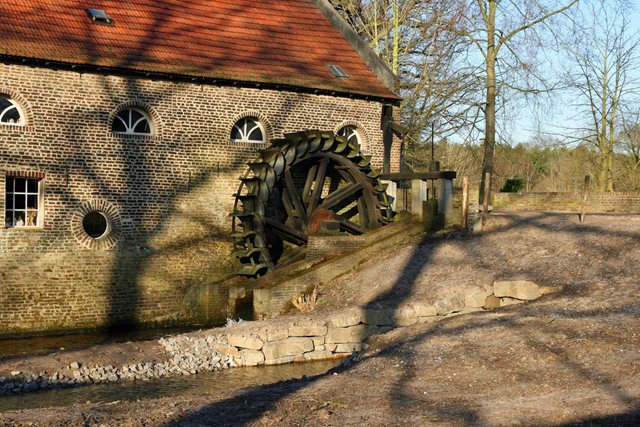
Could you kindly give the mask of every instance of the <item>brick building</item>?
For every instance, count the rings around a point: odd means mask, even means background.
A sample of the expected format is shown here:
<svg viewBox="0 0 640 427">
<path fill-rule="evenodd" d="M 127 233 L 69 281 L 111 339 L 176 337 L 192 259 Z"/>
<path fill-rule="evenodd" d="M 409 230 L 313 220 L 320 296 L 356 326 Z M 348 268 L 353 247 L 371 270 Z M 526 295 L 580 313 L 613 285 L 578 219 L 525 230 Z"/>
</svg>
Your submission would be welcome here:
<svg viewBox="0 0 640 427">
<path fill-rule="evenodd" d="M 230 217 L 239 180 L 258 151 L 285 134 L 314 128 L 355 134 L 375 166 L 396 171 L 399 165 L 399 140 L 381 130 L 381 117 L 389 108 L 397 115 L 398 96 L 392 91 L 395 77 L 346 25 L 325 0 L 135 0 L 124 2 L 113 0 L 4 0 L 0 5 L 0 165 L 7 177 L 0 183 L 5 221 L 0 230 L 0 335 L 170 321 L 188 315 L 189 299 L 197 298 L 203 283 L 213 283 L 230 272 Z"/>
</svg>

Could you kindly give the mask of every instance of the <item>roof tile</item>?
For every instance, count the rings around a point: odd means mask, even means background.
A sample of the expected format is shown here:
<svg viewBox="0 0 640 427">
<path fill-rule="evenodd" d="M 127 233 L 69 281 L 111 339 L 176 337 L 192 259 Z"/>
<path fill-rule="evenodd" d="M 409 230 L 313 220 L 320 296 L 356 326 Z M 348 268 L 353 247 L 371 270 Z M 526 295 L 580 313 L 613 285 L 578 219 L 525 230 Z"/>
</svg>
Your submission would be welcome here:
<svg viewBox="0 0 640 427">
<path fill-rule="evenodd" d="M 315 5 L 312 0 L 86 0 L 3 0 L 0 4 L 0 54 L 66 62 L 126 68 L 149 72 L 168 72 L 208 78 L 222 78 L 265 83 L 275 83 L 398 99 L 396 94 L 388 90 Z M 104 10 L 115 22 L 115 27 L 94 25 L 86 13 L 87 8 Z M 336 79 L 327 68 L 328 63 L 339 65 L 351 76 L 350 80 Z"/>
</svg>

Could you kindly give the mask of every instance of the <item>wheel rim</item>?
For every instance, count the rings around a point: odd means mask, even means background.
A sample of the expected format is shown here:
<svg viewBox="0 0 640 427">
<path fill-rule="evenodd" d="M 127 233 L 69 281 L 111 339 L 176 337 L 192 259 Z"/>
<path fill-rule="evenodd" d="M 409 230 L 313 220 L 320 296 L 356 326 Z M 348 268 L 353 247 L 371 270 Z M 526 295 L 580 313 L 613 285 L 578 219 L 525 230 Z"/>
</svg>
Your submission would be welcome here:
<svg viewBox="0 0 640 427">
<path fill-rule="evenodd" d="M 293 134 L 285 135 L 285 139 L 274 141 L 272 147 L 259 151 L 260 155 L 254 162 L 248 164 L 249 169 L 241 181 L 232 214 L 232 236 L 235 240 L 235 254 L 241 265 L 238 274 L 250 277 L 258 277 L 304 258 L 309 236 L 319 232 L 324 221 L 333 221 L 343 233 L 360 235 L 393 221 L 393 213 L 386 192 L 386 184 L 380 183 L 379 174 L 370 164 L 371 156 L 361 154 L 358 146 L 344 137 L 336 136 L 331 132 L 317 131 L 307 131 Z"/>
</svg>

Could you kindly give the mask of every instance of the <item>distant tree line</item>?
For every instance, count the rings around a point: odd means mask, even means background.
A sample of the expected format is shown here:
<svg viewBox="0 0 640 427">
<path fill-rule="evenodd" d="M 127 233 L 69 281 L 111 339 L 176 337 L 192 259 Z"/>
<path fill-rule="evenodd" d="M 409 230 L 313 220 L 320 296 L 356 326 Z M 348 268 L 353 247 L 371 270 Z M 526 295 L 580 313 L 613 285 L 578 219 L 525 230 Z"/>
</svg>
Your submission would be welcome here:
<svg viewBox="0 0 640 427">
<path fill-rule="evenodd" d="M 403 98 L 402 119 L 409 132 L 405 135 L 403 169 L 407 171 L 425 171 L 431 159 L 431 142 L 435 142 L 435 158 L 445 168 L 457 171 L 478 182 L 487 171 L 496 179 L 490 184 L 494 192 L 503 188 L 508 178 L 520 179 L 524 191 L 567 191 L 581 189 L 586 174 L 592 175 L 593 190 L 640 191 L 638 177 L 640 166 L 640 80 L 634 70 L 640 69 L 637 55 L 640 37 L 628 24 L 633 5 L 629 0 L 598 1 L 590 0 L 329 0 L 345 19 L 400 78 L 399 91 Z M 530 127 L 528 141 L 513 141 L 524 118 Z"/>
</svg>

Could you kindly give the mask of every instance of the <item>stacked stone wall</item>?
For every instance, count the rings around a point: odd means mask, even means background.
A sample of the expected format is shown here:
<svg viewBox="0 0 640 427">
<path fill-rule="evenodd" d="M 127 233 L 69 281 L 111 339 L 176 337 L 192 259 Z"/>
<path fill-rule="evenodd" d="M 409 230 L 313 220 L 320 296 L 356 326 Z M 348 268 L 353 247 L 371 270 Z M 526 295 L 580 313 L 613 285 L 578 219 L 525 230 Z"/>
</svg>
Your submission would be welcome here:
<svg viewBox="0 0 640 427">
<path fill-rule="evenodd" d="M 302 316 L 287 317 L 266 322 L 240 322 L 225 328 L 160 339 L 159 342 L 172 357 L 164 363 L 154 363 L 144 360 L 120 367 L 108 366 L 85 366 L 82 360 L 71 362 L 69 366 L 61 371 L 43 373 L 14 371 L 0 377 L 0 396 L 25 393 L 42 389 L 63 388 L 127 380 L 131 381 L 180 375 L 189 375 L 232 368 L 345 358 L 366 348 L 368 338 L 374 335 L 387 333 L 395 328 L 435 322 L 459 314 L 523 303 L 534 300 L 547 293 L 558 292 L 560 288 L 543 288 L 531 281 L 498 281 L 481 287 L 452 287 L 446 296 L 425 300 L 419 299 L 408 301 L 397 308 L 379 308 L 359 307 Z"/>
<path fill-rule="evenodd" d="M 18 102 L 26 118 L 25 126 L 0 125 L 0 167 L 5 170 L 44 174 L 44 202 L 42 227 L 28 229 L 0 228 L 0 334 L 40 331 L 70 330 L 133 323 L 163 322 L 202 315 L 185 307 L 185 296 L 200 285 L 218 281 L 232 272 L 229 213 L 247 162 L 253 160 L 262 144 L 230 142 L 230 129 L 241 116 L 257 116 L 266 128 L 268 139 L 281 138 L 286 133 L 309 129 L 337 129 L 344 123 L 358 122 L 367 138 L 375 167 L 382 167 L 381 103 L 370 101 L 281 91 L 201 85 L 69 72 L 0 64 L 0 92 Z M 104 246 L 86 237 L 78 220 L 87 207 L 108 205 L 117 238 Z M 117 112 L 128 105 L 145 109 L 150 115 L 155 131 L 153 136 L 126 136 L 111 133 L 111 122 Z M 397 170 L 399 162 L 399 141 L 395 141 L 391 166 Z M 5 193 L 5 180 L 0 181 L 0 190 Z M 4 195 L 0 206 L 5 209 Z"/>
</svg>

